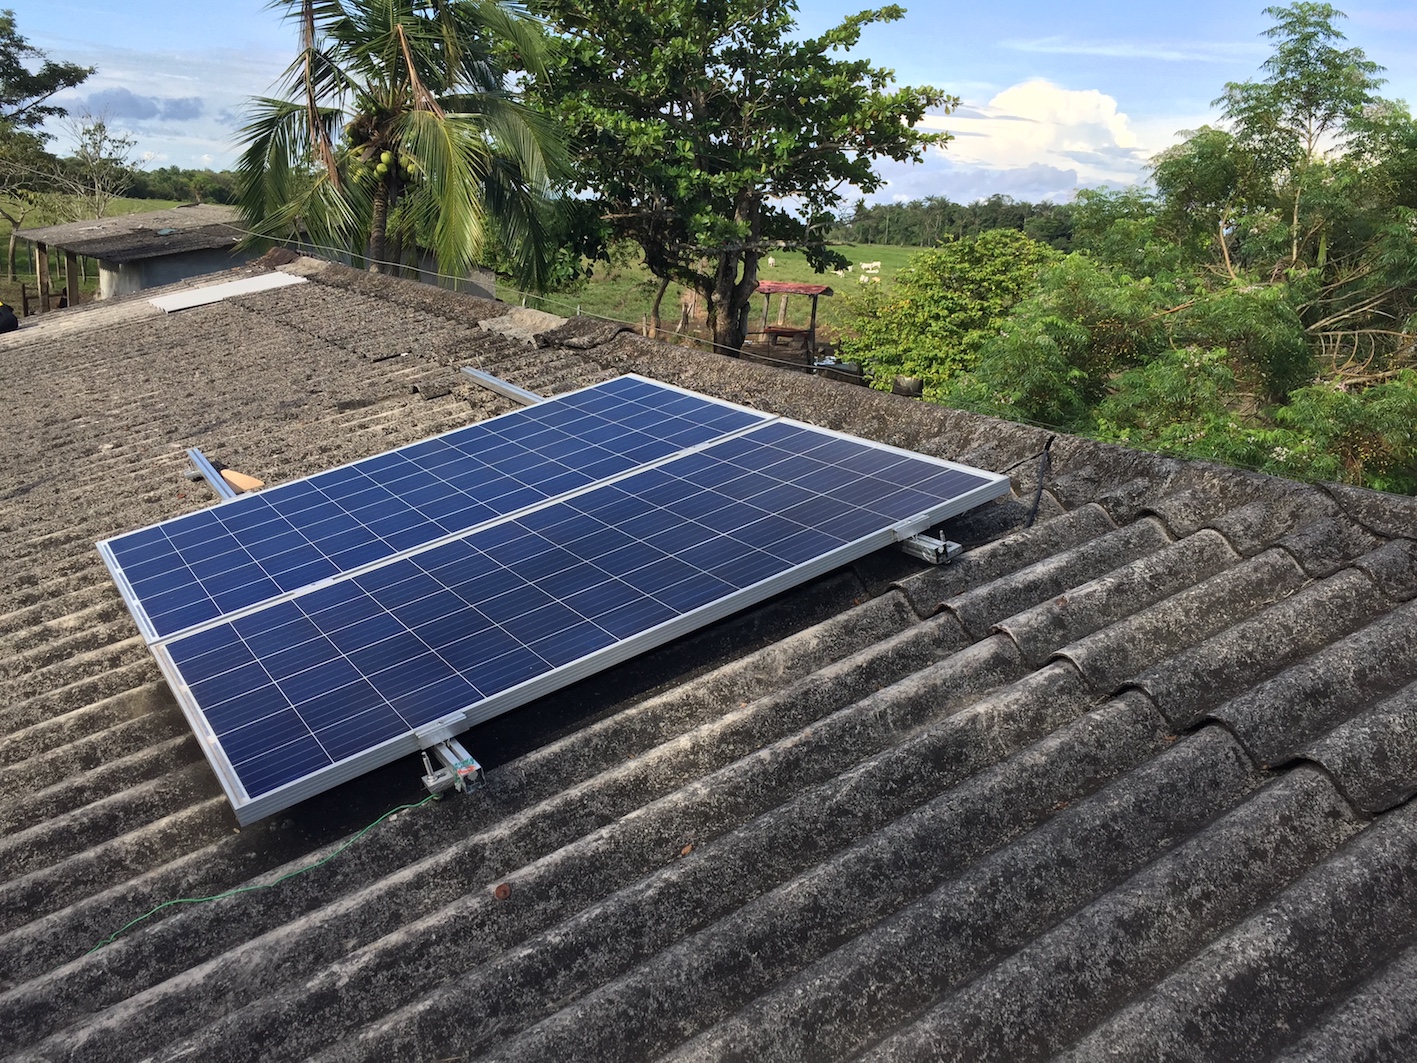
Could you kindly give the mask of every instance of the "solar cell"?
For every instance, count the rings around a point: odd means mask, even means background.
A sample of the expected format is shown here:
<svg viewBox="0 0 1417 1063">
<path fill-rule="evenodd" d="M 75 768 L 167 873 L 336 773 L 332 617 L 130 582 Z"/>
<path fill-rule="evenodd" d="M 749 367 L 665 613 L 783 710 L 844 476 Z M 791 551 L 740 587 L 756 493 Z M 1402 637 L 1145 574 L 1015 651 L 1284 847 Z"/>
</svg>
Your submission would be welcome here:
<svg viewBox="0 0 1417 1063">
<path fill-rule="evenodd" d="M 429 469 L 464 470 L 466 429 L 263 493 L 264 509 L 232 503 L 110 541 L 106 555 L 122 587 L 153 589 L 152 598 L 129 599 L 136 616 L 154 617 L 153 646 L 243 823 L 253 820 L 870 552 L 1008 491 L 1007 478 L 748 411 L 631 376 L 508 415 L 495 434 L 500 477 L 512 462 L 537 501 L 455 529 L 443 527 L 402 549 L 377 532 L 386 549 L 377 558 L 284 588 L 280 576 L 337 562 L 336 553 L 307 554 L 311 528 L 351 511 L 341 503 L 376 486 L 417 512 Z M 598 436 L 593 446 L 631 463 L 595 480 L 545 492 L 538 448 L 584 438 L 588 423 Z M 157 585 L 174 554 L 193 580 Z M 245 604 L 215 614 L 223 595 Z M 634 457 L 648 437 L 651 465 Z M 486 442 L 492 421 L 473 427 Z M 267 597 L 249 601 L 252 583 Z M 481 506 L 484 496 L 455 489 Z"/>
</svg>

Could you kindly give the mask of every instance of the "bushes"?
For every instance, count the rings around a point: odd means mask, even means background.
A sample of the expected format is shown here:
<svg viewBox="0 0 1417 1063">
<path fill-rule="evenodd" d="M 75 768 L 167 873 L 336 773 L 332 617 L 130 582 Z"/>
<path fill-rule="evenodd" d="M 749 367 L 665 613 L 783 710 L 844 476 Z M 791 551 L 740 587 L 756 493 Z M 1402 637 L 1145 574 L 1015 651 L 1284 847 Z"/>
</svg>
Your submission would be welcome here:
<svg viewBox="0 0 1417 1063">
<path fill-rule="evenodd" d="M 874 284 L 855 300 L 857 337 L 842 343 L 843 351 L 864 361 L 882 387 L 897 373 L 924 376 L 926 397 L 946 404 L 1145 448 L 1257 468 L 1293 478 L 1343 481 L 1417 494 L 1417 371 L 1380 367 L 1382 379 L 1363 388 L 1317 378 L 1314 357 L 1298 305 L 1312 295 L 1302 282 L 1205 284 L 1193 276 L 1139 280 L 1085 252 L 1063 256 L 1012 231 L 999 231 L 922 253 L 894 290 L 882 295 Z M 1130 231 L 1136 219 L 1121 219 Z"/>
<path fill-rule="evenodd" d="M 995 230 L 971 238 L 950 242 L 918 254 L 887 292 L 874 283 L 851 295 L 847 326 L 850 335 L 841 342 L 842 356 L 863 363 L 878 386 L 889 388 L 893 376 L 903 374 L 925 378 L 928 398 L 940 398 L 947 382 L 958 373 L 973 368 L 981 345 L 997 333 L 1010 308 L 1035 287 L 1041 269 L 1062 259 L 1061 253 L 1014 230 Z"/>
</svg>

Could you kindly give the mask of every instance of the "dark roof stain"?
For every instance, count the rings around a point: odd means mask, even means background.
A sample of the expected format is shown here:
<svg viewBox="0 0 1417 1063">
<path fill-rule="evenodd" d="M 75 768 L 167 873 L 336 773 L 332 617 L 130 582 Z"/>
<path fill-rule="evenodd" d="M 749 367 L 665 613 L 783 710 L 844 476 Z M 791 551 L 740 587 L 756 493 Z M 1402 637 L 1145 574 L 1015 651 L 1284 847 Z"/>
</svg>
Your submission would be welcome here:
<svg viewBox="0 0 1417 1063">
<path fill-rule="evenodd" d="M 0 1053 L 17 1060 L 488 1060 L 1409 1059 L 1417 1033 L 1417 501 L 1357 489 L 1306 485 L 1059 436 L 1030 527 L 1045 432 L 834 382 L 649 342 L 606 323 L 577 318 L 527 341 L 478 326 L 510 307 L 300 259 L 312 283 L 239 297 L 167 317 L 134 299 L 53 313 L 0 340 L 8 391 L 0 476 Z M 489 769 L 486 789 L 400 813 L 311 871 L 381 813 L 420 797 L 418 765 L 399 763 L 242 830 L 93 549 L 93 541 L 211 502 L 183 473 L 187 446 L 273 484 L 510 409 L 456 370 L 469 364 L 546 395 L 634 371 L 801 419 L 1013 474 L 1016 495 L 956 520 L 946 530 L 967 552 L 939 569 L 887 551 L 476 729 L 465 740 Z M 163 901 L 271 885 L 223 900 L 167 907 L 95 953 L 92 946 Z"/>
</svg>

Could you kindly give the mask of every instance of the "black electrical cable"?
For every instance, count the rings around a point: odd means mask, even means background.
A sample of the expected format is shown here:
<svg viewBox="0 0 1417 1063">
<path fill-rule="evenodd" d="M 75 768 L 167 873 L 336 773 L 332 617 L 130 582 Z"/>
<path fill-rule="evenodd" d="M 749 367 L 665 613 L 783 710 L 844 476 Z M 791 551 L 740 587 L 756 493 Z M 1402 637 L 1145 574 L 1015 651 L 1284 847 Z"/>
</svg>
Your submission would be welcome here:
<svg viewBox="0 0 1417 1063">
<path fill-rule="evenodd" d="M 1035 521 L 1040 506 L 1044 485 L 1045 478 L 1051 467 L 1051 448 L 1056 436 L 1049 436 L 1045 443 L 1042 451 L 1034 497 L 1030 510 L 1024 524 L 1025 529 L 1031 527 Z"/>
</svg>

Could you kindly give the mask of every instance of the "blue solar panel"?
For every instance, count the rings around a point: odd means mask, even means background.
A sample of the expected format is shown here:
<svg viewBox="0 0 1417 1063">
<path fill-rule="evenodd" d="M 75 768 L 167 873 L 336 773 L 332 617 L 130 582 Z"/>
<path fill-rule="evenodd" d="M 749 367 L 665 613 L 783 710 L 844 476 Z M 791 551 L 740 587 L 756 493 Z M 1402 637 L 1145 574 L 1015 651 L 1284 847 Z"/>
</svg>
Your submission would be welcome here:
<svg viewBox="0 0 1417 1063">
<path fill-rule="evenodd" d="M 150 638 L 161 638 L 467 529 L 764 420 L 767 416 L 627 376 L 440 436 L 109 540 L 107 545 L 132 592 L 140 626 Z"/>
<path fill-rule="evenodd" d="M 634 465 L 461 530 L 428 535 L 421 545 L 275 596 L 258 608 L 218 615 L 158 641 L 155 649 L 244 823 L 729 613 L 1007 491 L 1008 479 L 729 406 L 637 378 L 622 379 L 523 411 L 497 435 L 525 443 L 589 417 L 621 427 L 621 440 L 653 431 L 656 442 Z M 193 557 L 219 534 L 232 534 L 231 504 L 116 540 L 126 545 L 109 563 L 140 587 L 121 557 L 137 558 L 157 530 L 192 569 L 221 554 Z M 372 482 L 396 466 L 383 455 L 302 483 L 330 498 L 329 485 L 348 483 L 351 472 Z M 222 568 L 212 566 L 200 585 L 210 601 L 229 593 Z M 418 443 L 397 453 L 405 463 L 436 452 Z M 592 444 L 615 454 L 629 453 L 612 436 Z M 301 497 L 278 488 L 265 494 L 270 503 Z M 148 616 L 165 616 L 190 606 L 148 607 Z M 286 510 L 299 534 L 306 507 Z M 506 452 L 519 462 L 537 446 Z"/>
</svg>

